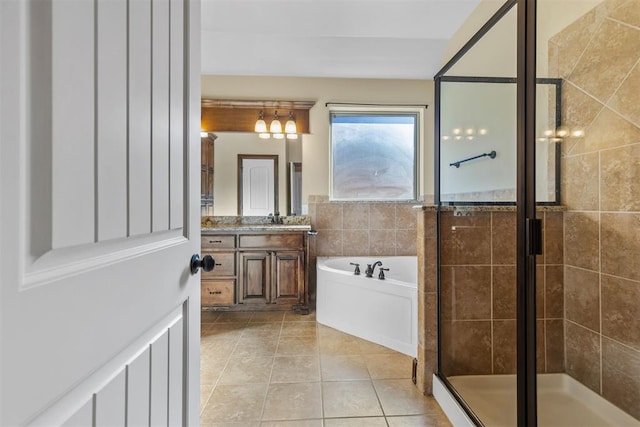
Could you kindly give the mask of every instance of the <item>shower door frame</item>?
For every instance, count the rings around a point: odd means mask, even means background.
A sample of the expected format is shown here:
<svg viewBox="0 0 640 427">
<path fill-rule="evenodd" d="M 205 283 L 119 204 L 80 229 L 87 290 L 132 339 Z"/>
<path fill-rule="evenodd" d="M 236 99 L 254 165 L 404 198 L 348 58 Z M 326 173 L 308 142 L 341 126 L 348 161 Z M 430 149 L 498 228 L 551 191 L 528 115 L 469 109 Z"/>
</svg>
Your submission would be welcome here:
<svg viewBox="0 0 640 427">
<path fill-rule="evenodd" d="M 503 5 L 454 56 L 434 77 L 435 84 L 434 157 L 434 180 L 435 188 L 434 202 L 437 207 L 436 225 L 437 229 L 437 313 L 438 323 L 437 346 L 438 367 L 436 374 L 474 423 L 484 425 L 451 384 L 442 371 L 441 310 L 441 196 L 440 165 L 441 82 L 448 79 L 443 75 L 476 44 L 476 43 L 517 4 L 517 74 L 516 78 L 517 104 L 517 177 L 516 190 L 517 256 L 516 260 L 517 278 L 516 314 L 517 334 L 517 426 L 537 426 L 536 316 L 536 254 L 541 252 L 541 221 L 536 219 L 535 167 L 536 141 L 536 18 L 537 0 L 507 0 Z M 560 195 L 558 187 L 555 204 L 560 204 Z M 556 180 L 560 180 L 558 155 Z"/>
</svg>

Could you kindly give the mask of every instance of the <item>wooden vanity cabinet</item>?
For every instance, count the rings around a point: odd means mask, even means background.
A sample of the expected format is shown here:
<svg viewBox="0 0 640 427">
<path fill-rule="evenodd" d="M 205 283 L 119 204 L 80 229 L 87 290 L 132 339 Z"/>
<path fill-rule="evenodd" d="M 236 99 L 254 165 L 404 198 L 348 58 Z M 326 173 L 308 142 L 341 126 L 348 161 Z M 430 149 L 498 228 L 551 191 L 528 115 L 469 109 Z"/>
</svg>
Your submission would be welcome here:
<svg viewBox="0 0 640 427">
<path fill-rule="evenodd" d="M 211 255 L 215 260 L 215 268 L 210 272 L 202 272 L 201 279 L 201 305 L 204 307 L 215 306 L 230 306 L 236 303 L 235 292 L 237 280 L 236 271 L 236 235 L 201 235 L 201 246 L 202 256 Z"/>
<path fill-rule="evenodd" d="M 306 285 L 306 246 L 307 238 L 306 231 L 285 231 L 281 232 L 238 232 L 234 234 L 220 235 L 203 235 L 203 252 L 209 251 L 216 260 L 216 268 L 210 273 L 202 273 L 202 296 L 203 306 L 219 307 L 224 305 L 233 310 L 277 310 L 294 308 L 296 306 L 307 306 L 308 301 Z M 225 235 L 229 239 L 233 236 L 235 264 L 234 271 L 229 270 L 230 263 L 226 258 L 230 253 L 223 242 Z M 221 286 L 228 286 L 233 282 L 235 286 L 232 304 L 230 296 L 225 298 L 227 288 L 221 290 Z M 209 247 L 205 248 L 205 240 Z M 214 284 L 219 288 L 212 288 Z"/>
</svg>

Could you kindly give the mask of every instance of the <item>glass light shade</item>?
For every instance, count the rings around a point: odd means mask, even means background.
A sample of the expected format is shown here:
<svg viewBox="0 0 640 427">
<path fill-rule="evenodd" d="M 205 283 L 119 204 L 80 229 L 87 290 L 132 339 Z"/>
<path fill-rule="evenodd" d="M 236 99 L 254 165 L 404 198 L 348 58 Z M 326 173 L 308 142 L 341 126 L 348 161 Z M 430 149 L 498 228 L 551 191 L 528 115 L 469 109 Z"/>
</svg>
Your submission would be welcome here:
<svg viewBox="0 0 640 427">
<path fill-rule="evenodd" d="M 265 133 L 259 133 L 259 138 L 262 139 L 270 139 L 271 135 L 269 133 L 263 132 Z"/>
<path fill-rule="evenodd" d="M 274 133 L 273 136 L 274 139 L 284 139 L 285 135 L 282 133 Z"/>
<path fill-rule="evenodd" d="M 297 127 L 295 122 L 293 119 L 289 118 L 285 125 L 285 133 L 290 134 L 296 134 L 297 132 Z"/>
<path fill-rule="evenodd" d="M 208 132 L 201 130 L 201 138 L 205 138 L 208 137 Z"/>
<path fill-rule="evenodd" d="M 276 118 L 271 122 L 269 130 L 272 134 L 282 133 L 282 126 L 280 121 Z"/>
<path fill-rule="evenodd" d="M 254 131 L 258 133 L 264 133 L 268 132 L 266 122 L 262 119 L 258 119 L 255 124 Z"/>
<path fill-rule="evenodd" d="M 293 134 L 288 134 L 285 136 L 289 139 L 293 140 L 298 139 L 298 134 L 296 133 L 291 133 Z"/>
</svg>

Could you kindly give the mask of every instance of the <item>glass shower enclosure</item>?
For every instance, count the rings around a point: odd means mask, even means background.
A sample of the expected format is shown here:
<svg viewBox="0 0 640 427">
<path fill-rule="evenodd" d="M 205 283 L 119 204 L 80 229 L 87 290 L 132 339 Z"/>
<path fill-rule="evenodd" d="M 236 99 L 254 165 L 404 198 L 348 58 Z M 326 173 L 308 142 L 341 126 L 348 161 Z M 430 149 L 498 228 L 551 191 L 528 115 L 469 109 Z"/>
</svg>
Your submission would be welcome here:
<svg viewBox="0 0 640 427">
<path fill-rule="evenodd" d="M 640 297 L 640 170 L 640 111 L 637 99 L 640 87 L 640 0 L 576 1 L 513 1 L 507 1 L 436 77 L 436 203 L 438 207 L 438 377 L 475 425 L 499 426 L 640 425 Z"/>
</svg>

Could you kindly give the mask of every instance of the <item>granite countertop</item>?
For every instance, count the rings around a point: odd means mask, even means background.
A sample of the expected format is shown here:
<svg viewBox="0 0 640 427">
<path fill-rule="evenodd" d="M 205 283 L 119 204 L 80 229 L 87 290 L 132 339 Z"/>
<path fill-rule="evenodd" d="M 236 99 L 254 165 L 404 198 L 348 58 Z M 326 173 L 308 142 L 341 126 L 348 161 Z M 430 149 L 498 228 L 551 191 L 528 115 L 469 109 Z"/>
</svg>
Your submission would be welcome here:
<svg viewBox="0 0 640 427">
<path fill-rule="evenodd" d="M 280 217 L 282 224 L 278 224 L 272 223 L 270 217 L 249 217 L 227 216 L 206 216 L 201 218 L 201 229 L 204 234 L 220 231 L 300 231 L 311 230 L 310 216 L 290 216 Z"/>
</svg>

